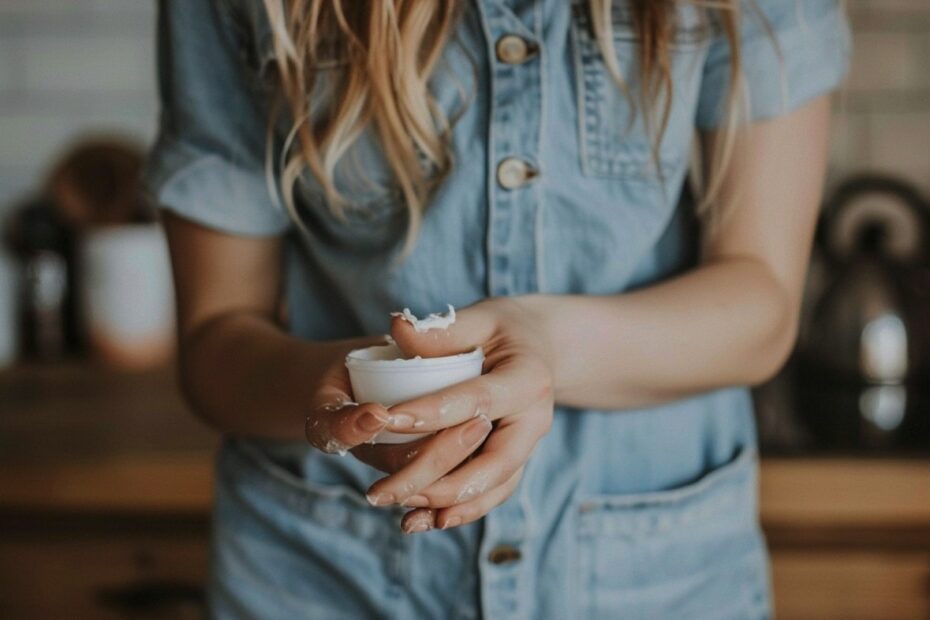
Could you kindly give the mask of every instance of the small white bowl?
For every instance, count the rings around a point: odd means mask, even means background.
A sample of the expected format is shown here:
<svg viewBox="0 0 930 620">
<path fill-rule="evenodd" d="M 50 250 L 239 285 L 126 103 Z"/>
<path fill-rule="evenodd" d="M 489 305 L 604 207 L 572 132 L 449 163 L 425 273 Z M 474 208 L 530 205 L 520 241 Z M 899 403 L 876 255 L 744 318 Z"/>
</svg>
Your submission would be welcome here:
<svg viewBox="0 0 930 620">
<path fill-rule="evenodd" d="M 348 370 L 354 397 L 357 402 L 376 402 L 388 407 L 426 395 L 467 380 L 480 376 L 484 359 L 483 351 L 480 347 L 468 353 L 442 357 L 405 359 L 396 344 L 386 344 L 351 351 L 347 356 L 345 364 Z M 406 443 L 425 436 L 431 433 L 407 434 L 383 431 L 374 438 L 374 443 Z"/>
</svg>

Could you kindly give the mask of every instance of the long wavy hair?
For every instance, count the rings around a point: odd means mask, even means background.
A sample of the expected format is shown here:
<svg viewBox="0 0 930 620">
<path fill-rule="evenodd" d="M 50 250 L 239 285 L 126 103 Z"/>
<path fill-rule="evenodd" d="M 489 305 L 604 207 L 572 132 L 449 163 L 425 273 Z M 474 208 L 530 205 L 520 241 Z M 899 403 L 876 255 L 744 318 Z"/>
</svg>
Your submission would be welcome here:
<svg viewBox="0 0 930 620">
<path fill-rule="evenodd" d="M 346 203 L 334 181 L 336 165 L 366 128 L 373 128 L 391 172 L 402 193 L 409 216 L 403 255 L 412 249 L 430 195 L 451 168 L 450 121 L 443 114 L 428 86 L 453 30 L 465 0 L 263 0 L 271 28 L 279 91 L 294 121 L 280 154 L 269 151 L 269 177 L 297 224 L 303 226 L 293 201 L 294 185 L 307 168 L 320 183 L 335 214 L 341 215 Z M 678 4 L 684 1 L 697 6 L 706 22 L 721 27 L 730 47 L 730 80 L 723 142 L 715 151 L 715 162 L 705 162 L 707 181 L 702 182 L 698 213 L 718 211 L 721 180 L 731 158 L 737 125 L 741 84 L 739 26 L 742 0 L 587 0 L 591 26 L 608 71 L 642 117 L 653 144 L 653 163 L 658 167 L 658 148 L 667 124 L 673 93 L 671 50 L 677 28 Z M 638 101 L 633 101 L 614 46 L 612 11 L 617 2 L 628 2 L 637 48 Z M 311 101 L 325 68 L 327 75 L 326 111 L 320 115 Z M 271 161 L 276 154 L 281 158 L 280 178 L 275 180 Z M 331 81 L 333 60 L 339 65 L 335 84 Z M 269 146 L 274 142 L 269 128 Z"/>
</svg>

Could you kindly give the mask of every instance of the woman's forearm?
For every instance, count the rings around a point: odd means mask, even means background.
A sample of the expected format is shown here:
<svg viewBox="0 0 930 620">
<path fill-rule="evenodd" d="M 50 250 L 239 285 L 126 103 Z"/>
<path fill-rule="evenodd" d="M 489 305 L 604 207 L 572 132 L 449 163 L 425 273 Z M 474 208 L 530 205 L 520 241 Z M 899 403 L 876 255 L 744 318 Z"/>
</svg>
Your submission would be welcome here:
<svg viewBox="0 0 930 620">
<path fill-rule="evenodd" d="M 304 424 L 310 408 L 310 403 L 324 373 L 352 347 L 347 341 L 309 342 L 295 338 L 264 317 L 242 312 L 234 313 L 211 319 L 187 336 L 180 349 L 180 378 L 185 395 L 197 414 L 219 431 L 282 440 L 303 440 Z"/>
<path fill-rule="evenodd" d="M 733 258 L 707 264 L 676 278 L 645 289 L 614 296 L 536 296 L 525 299 L 540 312 L 552 350 L 555 401 L 566 406 L 619 409 L 653 405 L 719 387 L 760 383 L 779 369 L 794 342 L 798 314 L 790 297 L 762 262 L 750 259 Z"/>
<path fill-rule="evenodd" d="M 620 409 L 647 406 L 730 385 L 753 384 L 765 380 L 779 368 L 794 342 L 797 310 L 776 279 L 760 261 L 733 258 L 704 265 L 676 278 L 634 292 L 608 296 L 564 295 L 538 295 L 521 298 L 528 311 L 539 318 L 552 353 L 555 398 L 559 404 L 577 407 Z M 309 405 L 324 373 L 345 356 L 347 351 L 372 340 L 312 342 L 295 339 L 266 318 L 246 313 L 236 313 L 213 319 L 191 333 L 180 346 L 181 382 L 188 400 L 200 416 L 220 431 L 285 440 L 302 440 Z"/>
</svg>

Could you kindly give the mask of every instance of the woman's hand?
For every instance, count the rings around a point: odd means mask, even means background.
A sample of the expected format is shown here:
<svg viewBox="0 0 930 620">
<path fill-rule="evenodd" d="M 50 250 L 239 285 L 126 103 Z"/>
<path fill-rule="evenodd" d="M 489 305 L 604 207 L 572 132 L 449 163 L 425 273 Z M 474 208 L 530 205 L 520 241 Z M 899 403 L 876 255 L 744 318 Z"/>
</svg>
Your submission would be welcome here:
<svg viewBox="0 0 930 620">
<path fill-rule="evenodd" d="M 486 357 L 482 376 L 426 396 L 390 407 L 388 430 L 401 433 L 438 432 L 433 436 L 412 443 L 396 445 L 360 445 L 351 451 L 360 459 L 391 474 L 373 484 L 367 495 L 374 505 L 402 504 L 416 509 L 404 516 L 402 527 L 408 533 L 439 527 L 443 529 L 475 521 L 506 500 L 516 488 L 530 454 L 551 426 L 553 411 L 551 356 L 536 307 L 524 298 L 494 298 L 459 311 L 452 327 L 416 332 L 411 324 L 397 316 L 392 322 L 391 335 L 405 354 L 432 357 L 468 352 L 481 345 Z"/>
<path fill-rule="evenodd" d="M 334 342 L 332 354 L 327 357 L 333 361 L 322 374 L 319 385 L 311 401 L 310 410 L 305 426 L 305 435 L 310 444 L 324 452 L 344 454 L 349 450 L 370 440 L 387 427 L 390 417 L 383 405 L 375 403 L 358 404 L 352 401 L 350 380 L 344 362 L 346 354 L 351 350 L 382 343 L 371 339 Z"/>
</svg>

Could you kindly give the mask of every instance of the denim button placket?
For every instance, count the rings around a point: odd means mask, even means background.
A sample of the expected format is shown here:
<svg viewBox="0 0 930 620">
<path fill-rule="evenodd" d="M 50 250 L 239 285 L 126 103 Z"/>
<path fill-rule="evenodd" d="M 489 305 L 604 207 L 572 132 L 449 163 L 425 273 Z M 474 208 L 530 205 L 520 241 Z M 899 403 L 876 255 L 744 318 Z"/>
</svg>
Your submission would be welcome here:
<svg viewBox="0 0 930 620">
<path fill-rule="evenodd" d="M 488 295 L 506 296 L 539 292 L 537 272 L 541 247 L 537 247 L 537 229 L 540 223 L 539 189 L 528 179 L 539 174 L 538 166 L 542 116 L 542 50 L 538 44 L 542 18 L 539 2 L 479 2 L 484 23 L 487 52 L 492 61 L 491 80 L 488 200 L 489 216 L 487 251 L 488 279 Z M 519 63 L 512 63 L 519 55 L 508 57 L 511 61 L 501 60 L 497 46 L 508 37 L 516 37 L 535 53 Z"/>
<path fill-rule="evenodd" d="M 540 216 L 539 184 L 529 181 L 539 173 L 539 152 L 544 94 L 542 90 L 543 50 L 538 44 L 543 29 L 540 1 L 482 0 L 478 5 L 482 13 L 488 55 L 491 59 L 490 138 L 488 148 L 488 207 L 490 211 L 487 248 L 488 293 L 495 296 L 521 295 L 538 291 L 537 272 L 540 251 L 536 233 Z M 494 549 L 506 548 L 520 550 L 525 534 L 526 516 L 518 498 L 512 497 L 485 517 L 479 562 L 482 616 L 492 618 L 527 617 L 533 598 L 525 596 L 531 576 L 525 568 L 528 562 L 493 562 L 501 557 Z M 524 58 L 517 48 L 521 45 L 506 37 L 518 37 L 533 53 Z M 501 49 L 512 44 L 513 49 Z"/>
</svg>

